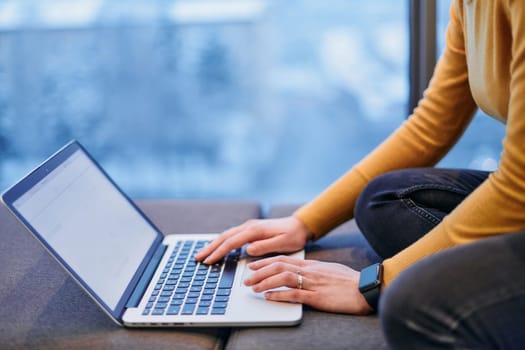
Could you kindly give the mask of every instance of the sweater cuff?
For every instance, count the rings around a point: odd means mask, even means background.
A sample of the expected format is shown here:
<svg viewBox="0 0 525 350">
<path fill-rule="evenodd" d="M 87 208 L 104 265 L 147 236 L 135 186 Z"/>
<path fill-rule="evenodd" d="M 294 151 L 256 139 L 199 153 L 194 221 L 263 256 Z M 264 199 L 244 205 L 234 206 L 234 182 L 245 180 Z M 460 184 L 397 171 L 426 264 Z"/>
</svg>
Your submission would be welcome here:
<svg viewBox="0 0 525 350">
<path fill-rule="evenodd" d="M 313 240 L 318 239 L 336 227 L 353 218 L 353 213 L 355 202 L 359 194 L 367 183 L 365 178 L 356 167 L 355 167 L 335 182 L 316 198 L 310 202 L 298 209 L 294 214 L 299 220 L 303 222 L 314 235 Z"/>
<path fill-rule="evenodd" d="M 417 241 L 392 257 L 383 261 L 383 282 L 384 286 L 388 286 L 400 273 L 415 263 L 423 259 L 440 251 L 450 248 L 456 244 L 450 240 L 446 232 L 446 225 L 448 221 L 446 216 L 445 218 L 441 223 L 428 233 Z"/>
</svg>

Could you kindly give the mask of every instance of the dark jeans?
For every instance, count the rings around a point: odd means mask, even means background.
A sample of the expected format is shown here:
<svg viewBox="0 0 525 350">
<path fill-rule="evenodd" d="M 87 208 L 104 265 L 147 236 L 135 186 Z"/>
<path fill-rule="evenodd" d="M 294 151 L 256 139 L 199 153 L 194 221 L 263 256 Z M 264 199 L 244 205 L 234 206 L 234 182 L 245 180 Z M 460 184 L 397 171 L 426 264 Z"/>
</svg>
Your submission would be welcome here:
<svg viewBox="0 0 525 350">
<path fill-rule="evenodd" d="M 462 349 L 525 349 L 525 232 L 499 236 L 449 249 L 422 260 L 401 273 L 386 290 L 380 301 L 379 312 L 387 342 L 391 348 L 408 349 L 457 348 Z M 363 191 L 356 204 L 355 215 L 359 228 L 379 255 L 384 258 L 389 258 L 425 234 L 488 177 L 489 173 L 480 171 L 424 168 L 391 172 L 375 179 Z"/>
</svg>

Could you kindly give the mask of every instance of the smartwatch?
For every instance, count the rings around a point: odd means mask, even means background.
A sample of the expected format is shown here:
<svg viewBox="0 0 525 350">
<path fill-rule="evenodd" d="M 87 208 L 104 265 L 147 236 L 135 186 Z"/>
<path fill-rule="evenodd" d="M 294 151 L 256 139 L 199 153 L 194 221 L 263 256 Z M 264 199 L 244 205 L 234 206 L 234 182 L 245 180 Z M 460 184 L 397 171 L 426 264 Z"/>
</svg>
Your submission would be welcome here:
<svg viewBox="0 0 525 350">
<path fill-rule="evenodd" d="M 362 269 L 360 275 L 359 290 L 366 300 L 371 307 L 376 311 L 379 299 L 382 280 L 383 267 L 381 263 L 377 263 Z"/>
</svg>

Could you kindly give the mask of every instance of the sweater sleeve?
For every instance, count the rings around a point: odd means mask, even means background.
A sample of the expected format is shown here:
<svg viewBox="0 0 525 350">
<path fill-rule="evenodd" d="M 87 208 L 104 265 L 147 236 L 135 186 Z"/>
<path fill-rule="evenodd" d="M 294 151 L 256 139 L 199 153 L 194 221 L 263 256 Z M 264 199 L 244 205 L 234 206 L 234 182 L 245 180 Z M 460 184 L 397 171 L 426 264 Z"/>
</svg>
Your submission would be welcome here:
<svg viewBox="0 0 525 350">
<path fill-rule="evenodd" d="M 437 65 L 428 88 L 412 115 L 387 139 L 366 157 L 312 201 L 296 211 L 295 215 L 314 233 L 314 237 L 318 238 L 344 222 L 352 218 L 355 203 L 359 194 L 369 181 L 379 175 L 392 170 L 412 167 L 433 166 L 446 154 L 459 138 L 472 118 L 476 107 L 469 88 L 464 45 L 461 27 L 456 20 L 451 20 L 447 30 L 447 45 Z"/>
<path fill-rule="evenodd" d="M 409 265 L 433 253 L 456 245 L 463 244 L 501 234 L 507 234 L 521 230 L 525 228 L 525 175 L 525 137 L 525 2 L 508 0 L 506 6 L 512 33 L 512 39 L 510 73 L 510 89 L 506 133 L 503 143 L 503 150 L 498 170 L 496 171 L 437 226 L 424 237 L 398 254 L 384 262 L 385 268 L 385 283 L 387 284 Z"/>
</svg>

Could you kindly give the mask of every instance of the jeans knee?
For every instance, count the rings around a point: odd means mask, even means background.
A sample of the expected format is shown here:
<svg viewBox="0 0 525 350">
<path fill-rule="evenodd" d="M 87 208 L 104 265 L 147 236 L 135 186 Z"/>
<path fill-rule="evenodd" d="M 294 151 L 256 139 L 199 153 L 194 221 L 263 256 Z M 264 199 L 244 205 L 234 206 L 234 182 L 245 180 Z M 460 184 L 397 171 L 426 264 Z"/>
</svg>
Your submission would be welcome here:
<svg viewBox="0 0 525 350">
<path fill-rule="evenodd" d="M 378 193 L 379 193 L 385 190 L 381 182 L 382 177 L 378 177 L 370 182 L 361 192 L 356 201 L 354 209 L 354 216 L 361 230 L 366 234 L 375 230 L 374 225 L 377 221 L 376 219 L 380 208 L 374 204 L 377 200 Z"/>
<path fill-rule="evenodd" d="M 405 289 L 404 286 L 397 286 L 400 288 L 393 287 L 395 288 L 389 287 L 381 297 L 379 308 L 379 314 L 381 322 L 381 326 L 387 342 L 391 347 L 396 348 L 397 345 L 407 345 L 405 340 L 410 339 L 408 327 L 406 325 L 405 321 L 408 310 L 411 306 L 410 300 L 407 300 L 408 293 L 405 293 Z"/>
<path fill-rule="evenodd" d="M 368 228 L 373 221 L 374 214 L 369 210 L 371 199 L 371 191 L 369 190 L 370 184 L 368 184 L 361 192 L 356 201 L 354 209 L 354 217 L 359 227 L 363 233 L 368 230 Z"/>
<path fill-rule="evenodd" d="M 361 192 L 356 202 L 354 209 L 354 218 L 360 230 L 377 254 L 383 258 L 387 258 L 395 254 L 398 249 L 391 247 L 390 240 L 391 219 L 393 214 L 398 211 L 398 206 L 395 202 L 396 200 L 392 194 L 390 182 L 386 174 L 378 177 L 370 182 Z M 390 221 L 388 225 L 386 221 Z"/>
</svg>

